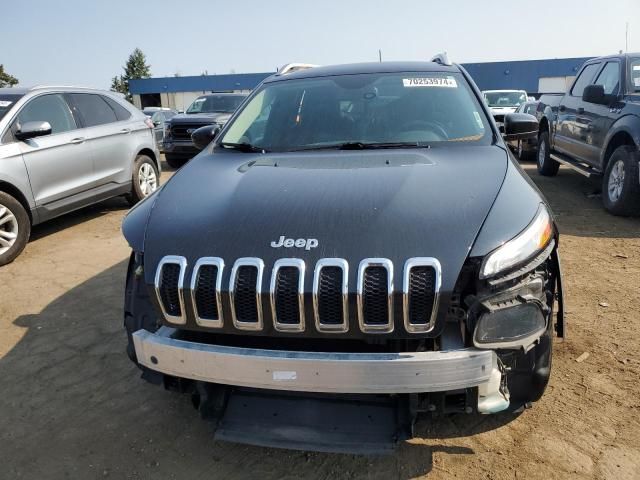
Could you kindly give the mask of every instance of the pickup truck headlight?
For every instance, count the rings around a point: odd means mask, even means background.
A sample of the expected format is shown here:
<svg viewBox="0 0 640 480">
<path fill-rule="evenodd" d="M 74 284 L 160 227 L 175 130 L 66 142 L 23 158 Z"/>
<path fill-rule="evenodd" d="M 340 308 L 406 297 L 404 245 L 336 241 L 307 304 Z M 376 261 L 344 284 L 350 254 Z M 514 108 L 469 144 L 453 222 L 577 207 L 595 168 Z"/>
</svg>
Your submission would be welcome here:
<svg viewBox="0 0 640 480">
<path fill-rule="evenodd" d="M 553 235 L 553 226 L 550 215 L 546 207 L 542 203 L 532 222 L 519 234 L 485 257 L 480 270 L 480 278 L 485 279 L 507 270 L 533 257 L 548 245 Z"/>
<path fill-rule="evenodd" d="M 169 136 L 171 132 L 171 124 L 169 123 L 165 123 L 164 128 L 164 136 Z"/>
</svg>

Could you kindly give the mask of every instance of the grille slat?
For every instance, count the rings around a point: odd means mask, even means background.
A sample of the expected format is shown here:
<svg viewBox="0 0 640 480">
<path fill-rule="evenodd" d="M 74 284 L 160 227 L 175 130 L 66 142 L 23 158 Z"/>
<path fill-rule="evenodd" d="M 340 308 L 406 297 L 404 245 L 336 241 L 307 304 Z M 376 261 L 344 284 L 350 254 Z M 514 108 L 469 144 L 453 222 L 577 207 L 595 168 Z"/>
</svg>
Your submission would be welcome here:
<svg viewBox="0 0 640 480">
<path fill-rule="evenodd" d="M 183 281 L 187 263 L 185 257 L 171 256 L 164 256 L 160 262 L 157 269 L 155 279 L 155 289 L 158 302 L 166 319 L 172 323 L 179 324 L 184 324 L 186 321 L 183 296 Z"/>
<path fill-rule="evenodd" d="M 359 322 L 362 332 L 375 332 L 390 333 L 394 328 L 392 302 L 393 288 L 393 264 L 389 259 L 372 258 L 362 260 L 359 265 L 358 280 L 358 294 Z"/>
<path fill-rule="evenodd" d="M 304 315 L 304 302 L 303 298 L 305 265 L 303 261 L 299 259 L 281 259 L 275 262 L 272 274 L 270 291 L 272 312 L 274 323 L 274 328 L 279 331 L 303 331 L 305 328 Z"/>
<path fill-rule="evenodd" d="M 204 257 L 197 261 L 192 274 L 191 287 L 192 302 L 197 324 L 202 326 L 218 328 L 223 326 L 222 308 L 221 301 L 221 284 L 222 274 L 224 267 L 224 262 L 221 258 L 215 257 Z"/>
<path fill-rule="evenodd" d="M 238 259 L 235 263 L 232 272 L 230 282 L 230 297 L 232 310 L 233 322 L 237 329 L 252 330 L 262 330 L 263 326 L 261 298 L 262 276 L 264 268 L 264 264 L 262 260 L 257 258 L 250 257 Z"/>
<path fill-rule="evenodd" d="M 346 260 L 337 258 L 326 258 L 318 261 L 315 268 L 313 286 L 313 298 L 316 329 L 323 332 L 343 333 L 348 331 L 349 324 L 348 319 L 348 264 Z"/>
<path fill-rule="evenodd" d="M 411 333 L 423 333 L 432 329 L 435 321 L 437 310 L 441 280 L 441 267 L 437 259 L 428 257 L 420 257 L 407 260 L 404 269 L 403 296 L 403 308 L 405 329 Z"/>
</svg>

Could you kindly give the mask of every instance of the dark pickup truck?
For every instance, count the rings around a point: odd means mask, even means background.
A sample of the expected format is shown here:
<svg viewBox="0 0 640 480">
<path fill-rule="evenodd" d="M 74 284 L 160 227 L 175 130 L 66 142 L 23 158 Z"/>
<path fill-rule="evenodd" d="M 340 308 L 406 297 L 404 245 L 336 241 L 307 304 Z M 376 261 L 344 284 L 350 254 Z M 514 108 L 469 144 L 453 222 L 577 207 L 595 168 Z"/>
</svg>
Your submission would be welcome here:
<svg viewBox="0 0 640 480">
<path fill-rule="evenodd" d="M 199 148 L 194 145 L 191 139 L 191 134 L 196 130 L 204 126 L 214 125 L 222 127 L 241 103 L 243 102 L 247 95 L 242 93 L 217 93 L 200 96 L 189 106 L 185 113 L 176 115 L 166 122 L 162 148 L 167 162 L 172 168 L 178 168 L 200 152 Z"/>
<path fill-rule="evenodd" d="M 584 64 L 570 90 L 565 94 L 542 95 L 536 114 L 539 121 L 538 150 L 537 160 L 539 174 L 547 176 L 557 175 L 560 164 L 566 165 L 589 177 L 602 178 L 602 197 L 605 208 L 614 215 L 636 215 L 640 213 L 640 180 L 639 175 L 640 147 L 640 53 L 594 58 Z"/>
</svg>

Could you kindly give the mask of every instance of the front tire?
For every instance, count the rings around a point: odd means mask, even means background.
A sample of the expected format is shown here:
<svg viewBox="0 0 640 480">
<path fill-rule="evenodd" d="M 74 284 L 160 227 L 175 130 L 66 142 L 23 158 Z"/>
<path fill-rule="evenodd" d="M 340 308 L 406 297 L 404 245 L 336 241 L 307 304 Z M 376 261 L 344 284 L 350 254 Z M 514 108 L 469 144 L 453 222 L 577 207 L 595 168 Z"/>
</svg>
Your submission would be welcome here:
<svg viewBox="0 0 640 480">
<path fill-rule="evenodd" d="M 540 135 L 538 140 L 537 161 L 537 169 L 539 174 L 543 176 L 555 176 L 558 172 L 560 164 L 554 160 L 550 158 L 550 152 L 549 131 L 543 131 Z"/>
<path fill-rule="evenodd" d="M 609 160 L 603 177 L 602 192 L 603 203 L 607 211 L 614 215 L 625 216 L 635 216 L 640 215 L 640 189 L 638 163 L 640 159 L 638 154 L 634 147 L 626 145 L 622 145 L 614 151 Z"/>
<path fill-rule="evenodd" d="M 0 266 L 5 265 L 13 261 L 24 249 L 29 239 L 31 227 L 31 222 L 27 212 L 20 202 L 10 195 L 4 192 L 0 192 Z"/>
<path fill-rule="evenodd" d="M 133 167 L 132 186 L 132 190 L 128 197 L 130 203 L 134 205 L 154 192 L 159 187 L 159 173 L 156 165 L 152 159 L 146 155 L 138 155 Z"/>
</svg>

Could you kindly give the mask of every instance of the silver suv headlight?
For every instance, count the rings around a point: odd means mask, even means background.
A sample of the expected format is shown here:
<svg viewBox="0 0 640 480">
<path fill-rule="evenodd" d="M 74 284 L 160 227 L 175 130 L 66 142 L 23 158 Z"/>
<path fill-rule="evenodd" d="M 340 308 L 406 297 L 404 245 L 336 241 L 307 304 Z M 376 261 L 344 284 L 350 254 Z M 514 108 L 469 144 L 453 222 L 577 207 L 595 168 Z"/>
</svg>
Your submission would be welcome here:
<svg viewBox="0 0 640 480">
<path fill-rule="evenodd" d="M 480 278 L 485 279 L 507 270 L 533 257 L 548 245 L 553 236 L 554 230 L 550 214 L 545 206 L 541 204 L 536 215 L 530 224 L 519 234 L 486 256 L 482 264 L 480 271 Z"/>
</svg>

